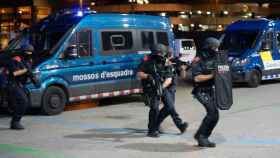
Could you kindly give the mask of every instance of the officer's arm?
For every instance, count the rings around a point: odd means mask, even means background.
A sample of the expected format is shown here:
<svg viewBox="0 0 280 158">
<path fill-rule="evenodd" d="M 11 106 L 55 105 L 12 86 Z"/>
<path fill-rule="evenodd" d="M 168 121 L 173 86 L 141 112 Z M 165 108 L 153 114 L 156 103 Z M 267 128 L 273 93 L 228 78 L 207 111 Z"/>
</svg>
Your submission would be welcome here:
<svg viewBox="0 0 280 158">
<path fill-rule="evenodd" d="M 214 74 L 202 75 L 204 74 L 200 74 L 194 77 L 194 79 L 195 82 L 204 82 L 210 80 L 214 78 Z"/>
<path fill-rule="evenodd" d="M 142 80 L 147 79 L 149 75 L 146 73 L 142 71 L 138 71 L 140 72 L 137 72 L 137 77 L 141 79 Z"/>
<path fill-rule="evenodd" d="M 192 71 L 194 78 L 193 77 L 195 83 L 196 82 L 204 82 L 210 80 L 214 78 L 214 74 L 213 73 L 209 74 L 203 74 L 203 67 L 201 63 L 202 62 L 195 62 L 197 63 L 193 63 L 192 68 L 193 68 Z"/>
<path fill-rule="evenodd" d="M 146 72 L 145 74 L 145 67 L 147 63 L 148 62 L 142 62 L 139 66 L 137 74 L 137 77 L 142 80 L 148 79 L 148 75 L 149 76 Z"/>
<path fill-rule="evenodd" d="M 164 83 L 163 81 L 163 86 L 161 87 L 166 88 L 170 85 L 171 85 L 172 81 L 172 80 L 171 76 L 170 78 L 165 79 Z"/>
<path fill-rule="evenodd" d="M 24 69 L 20 69 L 20 70 L 13 71 L 13 75 L 16 76 L 20 76 L 26 73 L 27 73 L 28 70 L 25 68 Z"/>
</svg>

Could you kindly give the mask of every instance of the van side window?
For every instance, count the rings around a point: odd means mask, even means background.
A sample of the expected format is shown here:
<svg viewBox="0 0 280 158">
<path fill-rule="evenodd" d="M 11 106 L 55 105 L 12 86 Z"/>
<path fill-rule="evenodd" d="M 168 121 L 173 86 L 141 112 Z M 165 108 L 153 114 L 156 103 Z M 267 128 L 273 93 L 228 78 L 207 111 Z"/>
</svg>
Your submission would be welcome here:
<svg viewBox="0 0 280 158">
<path fill-rule="evenodd" d="M 141 32 L 142 44 L 142 48 L 146 49 L 150 49 L 154 44 L 155 43 L 154 40 L 153 32 L 151 31 L 143 31 Z"/>
<path fill-rule="evenodd" d="M 104 52 L 102 53 L 106 54 L 117 53 L 121 53 L 121 52 L 117 50 L 131 50 L 133 47 L 133 41 L 132 32 L 130 31 L 105 31 L 101 32 L 103 50 Z"/>
<path fill-rule="evenodd" d="M 168 34 L 165 32 L 156 32 L 157 41 L 158 45 L 159 43 L 162 44 L 169 46 L 168 38 Z"/>
<path fill-rule="evenodd" d="M 73 35 L 70 39 L 68 45 L 68 47 L 72 46 L 77 47 L 78 51 L 78 56 L 81 57 L 85 57 L 90 56 L 92 55 L 91 50 L 91 30 L 87 29 L 85 29 L 73 34 Z"/>
<path fill-rule="evenodd" d="M 80 30 L 82 31 L 78 32 L 78 43 L 79 47 L 78 51 L 80 56 L 82 57 L 87 56 L 91 56 L 91 30 L 86 29 L 84 30 Z"/>
<path fill-rule="evenodd" d="M 272 49 L 273 37 L 273 32 L 269 31 L 271 32 L 267 32 L 265 35 L 265 37 L 262 43 L 262 50 L 271 50 Z"/>
<path fill-rule="evenodd" d="M 276 36 L 277 42 L 276 40 L 277 44 L 278 49 L 280 49 L 280 32 L 278 32 L 277 31 Z"/>
</svg>

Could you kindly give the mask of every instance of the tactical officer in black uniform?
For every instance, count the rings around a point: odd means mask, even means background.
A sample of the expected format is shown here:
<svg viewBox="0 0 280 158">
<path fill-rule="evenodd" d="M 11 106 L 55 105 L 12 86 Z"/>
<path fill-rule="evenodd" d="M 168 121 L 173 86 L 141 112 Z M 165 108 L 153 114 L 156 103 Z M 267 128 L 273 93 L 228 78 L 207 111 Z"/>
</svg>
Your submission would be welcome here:
<svg viewBox="0 0 280 158">
<path fill-rule="evenodd" d="M 139 78 L 142 80 L 144 95 L 148 95 L 150 107 L 148 128 L 148 132 L 147 136 L 154 137 L 158 137 L 159 127 L 162 121 L 170 114 L 174 122 L 181 132 L 184 133 L 188 125 L 187 123 L 182 121 L 179 116 L 174 107 L 176 87 L 175 80 L 175 76 L 173 65 L 169 64 L 167 56 L 168 54 L 168 47 L 162 44 L 158 44 L 151 49 L 152 52 L 148 60 L 143 62 L 140 66 L 138 73 Z M 160 100 L 162 100 L 164 107 L 159 111 Z M 158 87 L 153 83 L 156 79 L 159 84 Z M 159 78 L 156 77 L 158 74 Z"/>
<path fill-rule="evenodd" d="M 20 122 L 23 115 L 24 115 L 29 103 L 27 92 L 24 86 L 24 85 L 27 81 L 28 78 L 30 78 L 29 74 L 31 71 L 31 64 L 30 62 L 32 53 L 34 49 L 31 45 L 26 45 L 22 47 L 20 51 L 22 51 L 22 56 L 18 56 L 14 57 L 11 64 L 7 67 L 8 71 L 8 101 L 10 105 L 8 106 L 13 106 L 14 110 L 14 113 L 11 121 L 11 125 L 10 127 L 11 129 L 20 130 L 24 129 L 23 124 L 22 126 Z"/>
<path fill-rule="evenodd" d="M 205 40 L 203 49 L 198 55 L 199 61 L 193 63 L 192 70 L 194 81 L 194 88 L 192 92 L 197 100 L 203 105 L 206 110 L 207 114 L 199 128 L 194 137 L 198 141 L 198 145 L 202 147 L 216 147 L 215 143 L 209 141 L 208 139 L 217 123 L 219 118 L 219 113 L 218 108 L 215 103 L 214 86 L 214 78 L 215 76 L 214 71 L 209 63 L 213 63 L 215 59 L 215 55 L 220 44 L 218 40 L 212 37 L 210 37 Z"/>
</svg>

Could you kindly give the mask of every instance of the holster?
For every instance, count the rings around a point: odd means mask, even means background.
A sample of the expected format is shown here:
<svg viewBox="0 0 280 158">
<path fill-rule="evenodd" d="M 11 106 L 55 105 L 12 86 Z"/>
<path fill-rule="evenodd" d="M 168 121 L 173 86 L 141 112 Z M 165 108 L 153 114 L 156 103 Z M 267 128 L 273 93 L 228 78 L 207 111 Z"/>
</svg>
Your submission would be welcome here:
<svg viewBox="0 0 280 158">
<path fill-rule="evenodd" d="M 206 105 L 210 103 L 211 103 L 212 96 L 213 98 L 214 96 L 212 95 L 213 91 L 213 87 L 195 87 L 192 91 L 192 93 L 194 96 L 201 104 Z"/>
</svg>

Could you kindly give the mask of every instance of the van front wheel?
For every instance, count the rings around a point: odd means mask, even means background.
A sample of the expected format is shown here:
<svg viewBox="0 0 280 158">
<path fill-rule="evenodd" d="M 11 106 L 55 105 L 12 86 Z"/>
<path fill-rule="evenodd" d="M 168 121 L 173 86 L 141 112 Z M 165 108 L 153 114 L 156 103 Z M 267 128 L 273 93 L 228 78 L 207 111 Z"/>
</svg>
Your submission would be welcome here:
<svg viewBox="0 0 280 158">
<path fill-rule="evenodd" d="M 255 70 L 254 70 L 250 72 L 249 77 L 248 83 L 249 87 L 254 88 L 258 87 L 261 82 L 261 73 L 259 71 Z"/>
<path fill-rule="evenodd" d="M 47 88 L 43 96 L 42 103 L 42 112 L 47 115 L 54 115 L 59 114 L 62 112 L 63 112 L 66 102 L 66 95 L 63 89 L 60 88 L 56 86 L 50 86 L 52 87 Z"/>
</svg>

